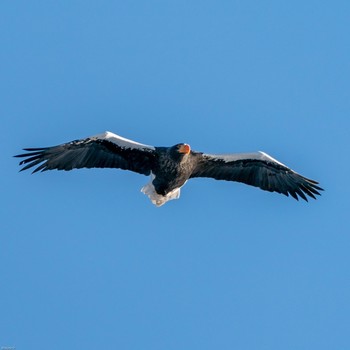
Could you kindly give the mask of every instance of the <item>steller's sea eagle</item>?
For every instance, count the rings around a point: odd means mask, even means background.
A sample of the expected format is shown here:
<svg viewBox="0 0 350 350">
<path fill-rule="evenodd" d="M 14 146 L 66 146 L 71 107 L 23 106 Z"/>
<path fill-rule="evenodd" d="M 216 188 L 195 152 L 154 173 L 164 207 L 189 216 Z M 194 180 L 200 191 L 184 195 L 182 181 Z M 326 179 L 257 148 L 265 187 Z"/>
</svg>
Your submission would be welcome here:
<svg viewBox="0 0 350 350">
<path fill-rule="evenodd" d="M 316 181 L 304 177 L 263 152 L 214 155 L 193 151 L 188 144 L 182 143 L 169 147 L 157 147 L 141 144 L 107 131 L 101 134 L 51 147 L 41 148 L 29 148 L 23 149 L 29 153 L 14 156 L 24 158 L 19 165 L 25 165 L 21 171 L 37 166 L 33 172 L 51 170 L 71 170 L 77 168 L 116 168 L 133 171 L 145 175 L 151 175 L 151 181 L 140 190 L 149 197 L 153 204 L 160 206 L 170 200 L 180 198 L 180 189 L 189 179 L 199 177 L 207 177 L 219 180 L 235 181 L 258 187 L 267 191 L 290 195 L 298 200 L 298 196 L 307 201 L 307 195 L 315 199 L 315 195 L 321 195 L 318 191 L 323 190 Z"/>
</svg>

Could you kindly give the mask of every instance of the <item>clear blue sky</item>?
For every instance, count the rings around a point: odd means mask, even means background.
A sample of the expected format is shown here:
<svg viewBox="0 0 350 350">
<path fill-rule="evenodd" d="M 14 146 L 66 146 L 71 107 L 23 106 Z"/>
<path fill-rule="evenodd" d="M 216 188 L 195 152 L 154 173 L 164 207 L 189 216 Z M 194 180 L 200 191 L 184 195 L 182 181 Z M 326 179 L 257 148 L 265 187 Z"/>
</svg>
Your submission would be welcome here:
<svg viewBox="0 0 350 350">
<path fill-rule="evenodd" d="M 349 225 L 350 75 L 350 1 L 139 1 L 24 1 L 2 0 L 0 5 L 1 137 L 0 288 L 0 346 L 13 346 L 17 349 L 74 349 L 173 350 L 350 349 L 350 229 Z M 213 153 L 264 151 L 306 176 L 319 181 L 326 190 L 320 199 L 306 203 L 239 184 L 204 179 L 192 180 L 184 187 L 180 199 L 157 209 L 139 190 L 149 179 L 141 175 L 115 170 L 83 170 L 70 172 L 20 173 L 17 160 L 11 157 L 25 147 L 50 146 L 106 131 L 148 144 L 164 146 L 187 141 L 195 150 Z"/>
</svg>

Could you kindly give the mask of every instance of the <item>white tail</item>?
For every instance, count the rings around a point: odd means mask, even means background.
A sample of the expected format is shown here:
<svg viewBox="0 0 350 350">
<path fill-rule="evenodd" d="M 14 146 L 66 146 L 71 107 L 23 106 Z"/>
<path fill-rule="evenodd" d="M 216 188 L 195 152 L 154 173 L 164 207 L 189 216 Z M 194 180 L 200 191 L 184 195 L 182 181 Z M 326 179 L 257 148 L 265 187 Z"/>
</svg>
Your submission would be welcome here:
<svg viewBox="0 0 350 350">
<path fill-rule="evenodd" d="M 166 203 L 166 202 L 174 199 L 178 199 L 180 196 L 180 188 L 177 188 L 170 192 L 164 196 L 157 193 L 152 182 L 154 178 L 154 176 L 152 173 L 152 177 L 150 182 L 144 186 L 142 187 L 141 192 L 148 196 L 153 204 L 159 207 Z"/>
</svg>

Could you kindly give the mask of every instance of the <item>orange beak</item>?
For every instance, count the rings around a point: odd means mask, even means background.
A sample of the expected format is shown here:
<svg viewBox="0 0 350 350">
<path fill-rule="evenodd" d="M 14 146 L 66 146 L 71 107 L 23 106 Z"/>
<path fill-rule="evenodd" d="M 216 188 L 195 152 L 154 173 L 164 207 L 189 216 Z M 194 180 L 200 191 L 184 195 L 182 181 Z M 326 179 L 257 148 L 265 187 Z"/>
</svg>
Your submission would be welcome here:
<svg viewBox="0 0 350 350">
<path fill-rule="evenodd" d="M 188 144 L 184 144 L 180 146 L 179 149 L 179 153 L 188 154 L 189 154 L 191 150 L 189 145 Z"/>
</svg>

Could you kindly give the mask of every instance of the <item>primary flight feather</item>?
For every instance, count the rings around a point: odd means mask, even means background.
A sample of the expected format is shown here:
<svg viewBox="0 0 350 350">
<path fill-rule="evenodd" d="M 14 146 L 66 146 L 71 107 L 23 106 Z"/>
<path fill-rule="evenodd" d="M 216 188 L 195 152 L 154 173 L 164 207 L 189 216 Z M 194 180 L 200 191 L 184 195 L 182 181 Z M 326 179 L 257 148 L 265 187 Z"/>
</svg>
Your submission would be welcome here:
<svg viewBox="0 0 350 350">
<path fill-rule="evenodd" d="M 205 177 L 223 180 L 240 182 L 257 187 L 267 191 L 290 195 L 296 199 L 300 197 L 307 201 L 307 196 L 316 199 L 315 195 L 320 195 L 319 191 L 323 190 L 316 181 L 307 178 L 297 173 L 265 153 L 261 152 L 214 155 L 193 151 L 188 144 L 182 143 L 169 147 L 156 147 L 143 144 L 130 140 L 109 132 L 51 147 L 41 148 L 26 148 L 27 153 L 14 156 L 25 158 L 19 163 L 24 166 L 21 171 L 37 166 L 32 172 L 51 170 L 69 170 L 83 168 L 116 168 L 133 171 L 145 175 L 151 175 L 151 181 L 141 189 L 156 206 L 160 206 L 170 200 L 180 197 L 180 189 L 189 179 L 197 177 Z"/>
</svg>

